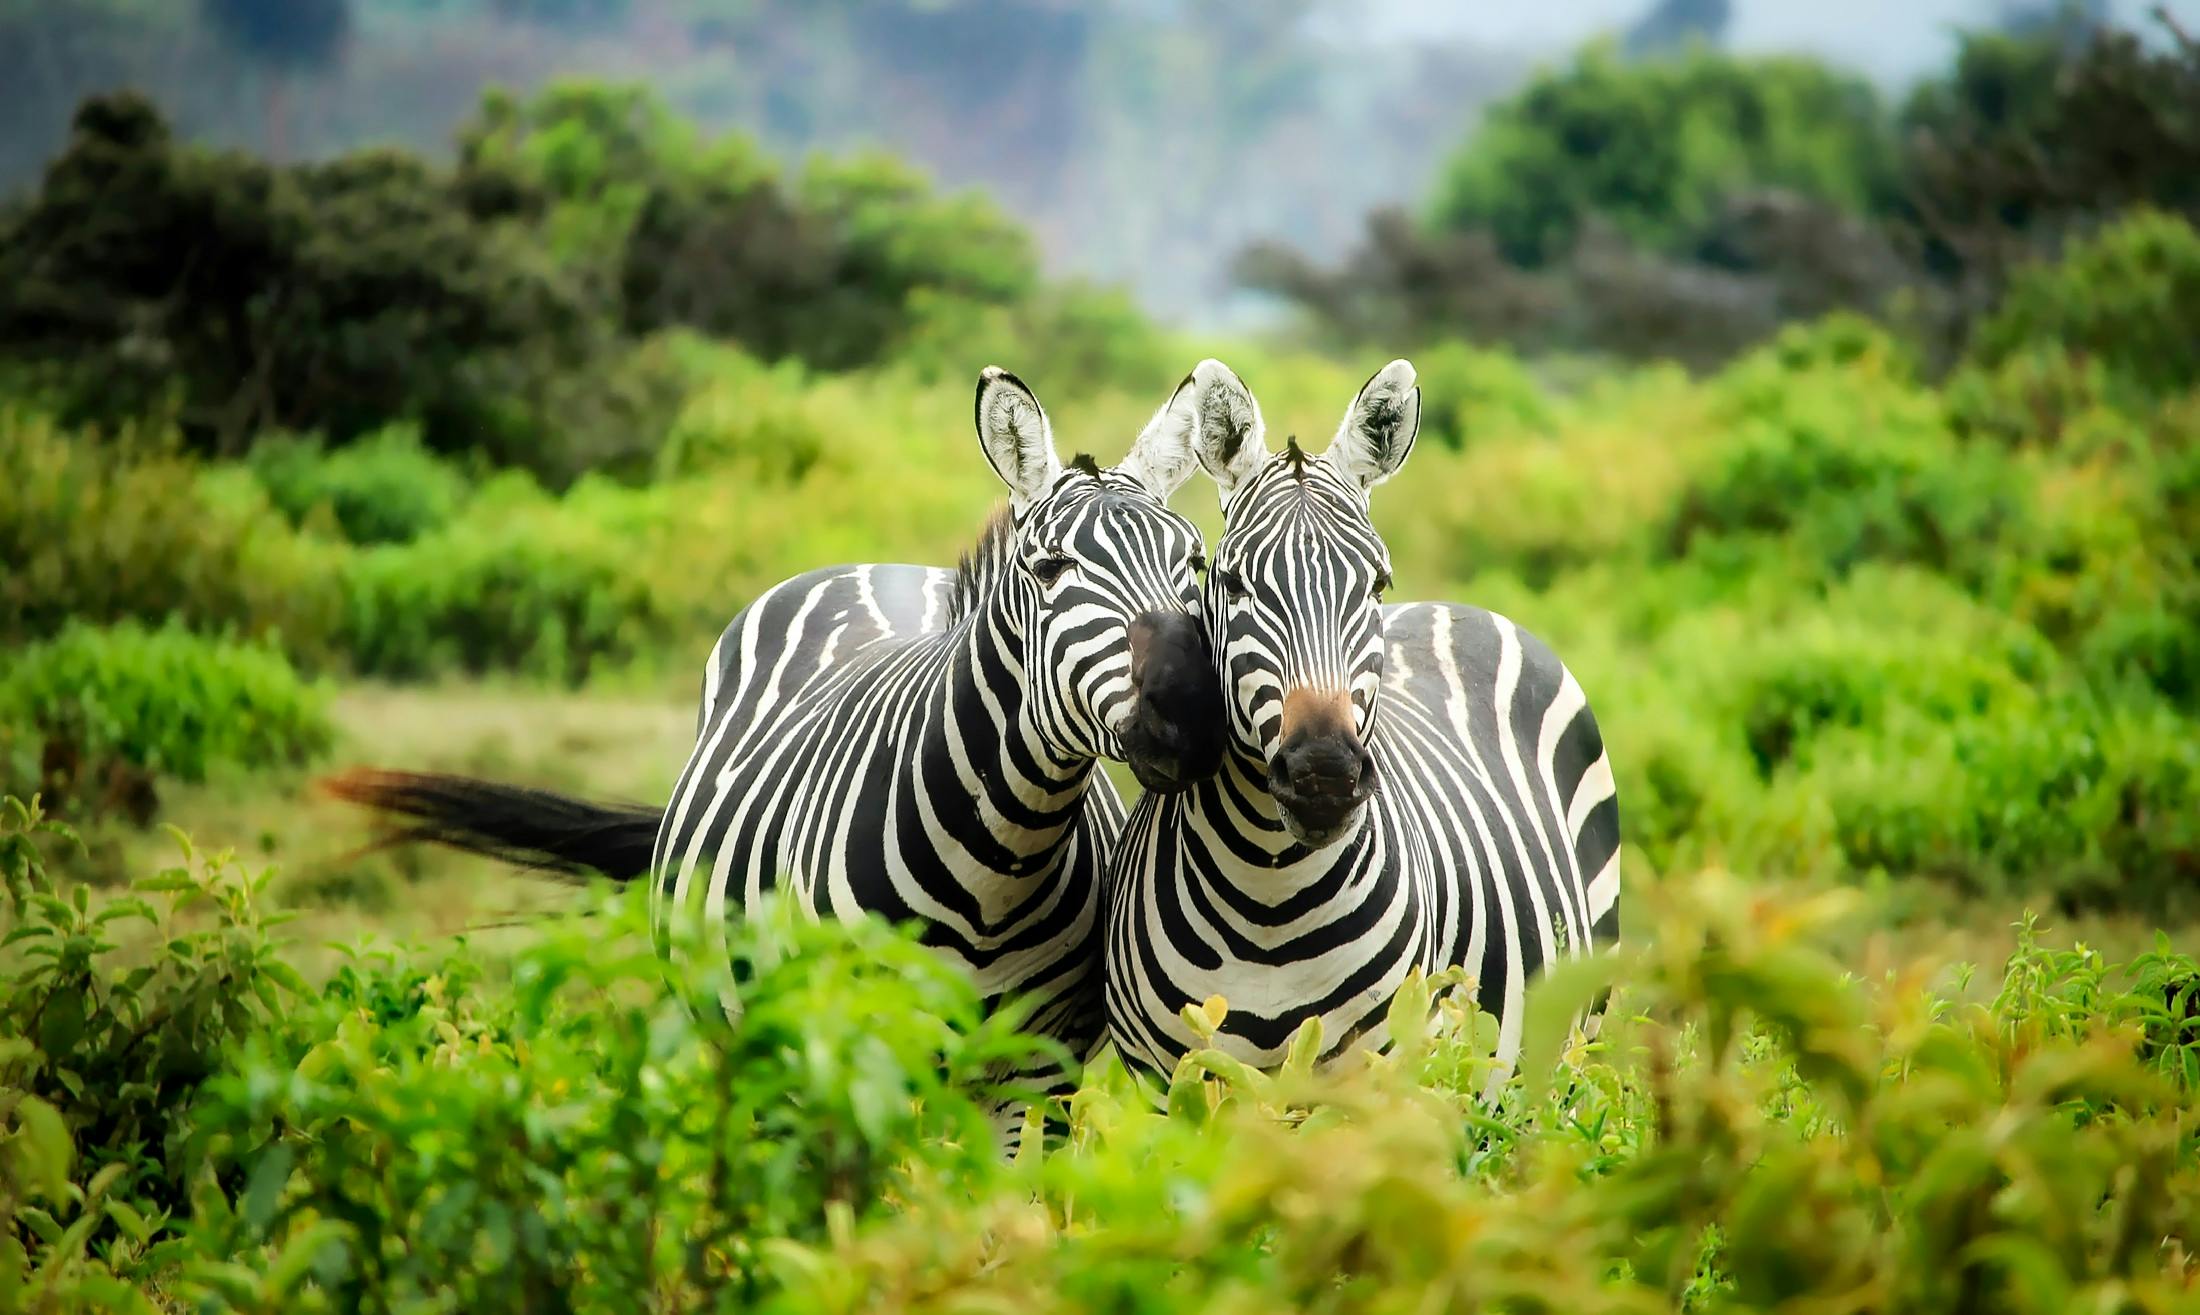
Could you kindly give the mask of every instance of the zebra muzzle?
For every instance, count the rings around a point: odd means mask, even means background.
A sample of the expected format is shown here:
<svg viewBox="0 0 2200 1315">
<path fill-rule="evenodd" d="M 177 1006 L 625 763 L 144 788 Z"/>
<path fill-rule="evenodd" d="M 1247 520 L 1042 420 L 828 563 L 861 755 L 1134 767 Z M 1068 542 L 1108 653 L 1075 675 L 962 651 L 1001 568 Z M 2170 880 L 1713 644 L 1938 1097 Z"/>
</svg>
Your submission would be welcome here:
<svg viewBox="0 0 2200 1315">
<path fill-rule="evenodd" d="M 1320 843 L 1334 837 L 1375 792 L 1378 774 L 1374 757 L 1353 726 L 1351 701 L 1345 694 L 1298 690 L 1285 697 L 1280 746 L 1269 763 L 1267 783 L 1294 834 L 1307 843 Z"/>
<path fill-rule="evenodd" d="M 1163 793 L 1181 790 L 1210 777 L 1219 767 L 1225 744 L 1225 711 L 1204 628 L 1187 613 L 1151 611 L 1131 621 L 1129 628 L 1133 705 L 1117 729 L 1127 763 L 1144 788 Z"/>
</svg>

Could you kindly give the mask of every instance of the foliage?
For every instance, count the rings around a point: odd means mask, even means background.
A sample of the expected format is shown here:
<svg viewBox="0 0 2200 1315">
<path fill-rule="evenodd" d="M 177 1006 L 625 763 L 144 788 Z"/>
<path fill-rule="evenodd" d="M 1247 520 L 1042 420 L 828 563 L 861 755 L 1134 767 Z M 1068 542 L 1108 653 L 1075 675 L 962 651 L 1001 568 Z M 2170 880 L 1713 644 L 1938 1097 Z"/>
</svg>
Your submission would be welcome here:
<svg viewBox="0 0 2200 1315">
<path fill-rule="evenodd" d="M 1893 160 L 1881 110 L 1868 88 L 1804 59 L 1746 59 L 1696 47 L 1674 58 L 1623 64 L 1608 48 L 1590 47 L 1563 70 L 1542 74 L 1519 94 L 1489 111 L 1477 132 L 1447 167 L 1429 214 L 1441 230 L 1488 229 L 1507 261 L 1527 268 L 1561 259 L 1593 214 L 1650 249 L 1675 252 L 1708 222 L 1725 196 L 1744 190 L 1779 186 L 1857 213 L 1879 205 L 1893 183 Z"/>
<path fill-rule="evenodd" d="M 996 1152 L 979 1093 L 992 1067 L 1029 1052 L 1002 1017 L 982 1020 L 975 990 L 927 950 L 879 925 L 819 927 L 767 907 L 742 920 L 727 946 L 733 978 L 702 974 L 686 984 L 707 1014 L 656 984 L 661 963 L 645 944 L 641 906 L 622 901 L 608 956 L 603 929 L 558 933 L 516 958 L 507 985 L 488 990 L 465 971 L 406 974 L 412 988 L 389 1002 L 390 964 L 360 961 L 338 973 L 328 1005 L 278 1041 L 263 1039 L 240 1050 L 233 1073 L 212 1083 L 198 1117 L 213 1158 L 252 1165 L 252 1194 L 200 1211 L 192 1235 L 208 1255 L 248 1258 L 264 1247 L 300 1262 L 263 1277 L 238 1264 L 206 1269 L 218 1308 L 278 1301 L 303 1310 L 456 1298 L 472 1309 L 534 1309 L 554 1295 L 583 1309 L 744 1308 L 765 1283 L 777 1238 L 813 1238 L 879 1211 L 910 1176 L 953 1182 L 984 1172 Z M 718 992 L 738 989 L 739 1021 L 711 1023 Z"/>
<path fill-rule="evenodd" d="M 281 167 L 179 145 L 149 102 L 126 94 L 88 100 L 38 195 L 0 238 L 0 350 L 56 374 L 78 414 L 113 422 L 142 416 L 165 398 L 193 443 L 218 452 L 239 452 L 261 426 L 322 430 L 339 441 L 387 423 L 393 404 L 440 446 L 479 444 L 508 459 L 521 455 L 506 414 L 544 404 L 553 378 L 589 355 L 590 331 L 574 289 L 536 255 L 467 213 L 449 178 L 401 152 L 364 151 L 323 164 Z"/>
<path fill-rule="evenodd" d="M 194 1096 L 223 1064 L 229 1046 L 249 1033 L 272 1027 L 309 994 L 307 983 L 267 934 L 281 919 L 262 912 L 260 899 L 267 877 L 247 878 L 223 855 L 202 858 L 185 841 L 179 864 L 134 883 L 128 895 L 92 904 L 84 887 L 64 888 L 50 876 L 42 845 L 73 842 L 73 835 L 11 796 L 0 807 L 0 865 L 11 929 L 0 948 L 0 1214 L 0 1291 L 13 1309 L 151 1311 L 144 1291 L 176 1270 L 187 1249 L 176 1234 L 186 1203 Z"/>
<path fill-rule="evenodd" d="M 326 629 L 327 596 L 318 586 L 320 567 L 253 487 L 242 497 L 211 497 L 202 471 L 157 432 L 133 432 L 109 438 L 61 426 L 49 417 L 0 402 L 0 459 L 10 474 L 0 485 L 0 556 L 9 566 L 0 576 L 0 643 L 17 644 L 56 634 L 72 621 L 101 624 L 133 619 L 156 625 L 179 614 L 200 630 L 233 628 L 258 637 L 280 630 L 293 646 L 307 646 Z"/>
<path fill-rule="evenodd" d="M 398 424 L 331 452 L 312 440 L 266 438 L 255 444 L 248 463 L 271 501 L 294 524 L 304 523 L 324 508 L 345 540 L 354 544 L 405 543 L 445 525 L 458 513 L 470 491 L 464 473 L 421 446 L 418 427 Z"/>
<path fill-rule="evenodd" d="M 648 573 L 636 570 L 634 521 L 649 503 L 583 484 L 561 505 L 531 495 L 513 499 L 498 514 L 462 521 L 413 542 L 365 549 L 346 563 L 342 585 L 344 605 L 334 640 L 357 672 L 385 677 L 414 678 L 449 670 L 516 669 L 553 680 L 578 681 L 599 663 L 631 658 L 659 643 L 666 630 L 666 613 Z"/>
<path fill-rule="evenodd" d="M 1036 262 L 1027 236 L 989 203 L 976 195 L 936 196 L 922 175 L 891 157 L 818 158 L 795 179 L 784 179 L 754 143 L 735 133 L 706 140 L 640 87 L 563 83 L 525 101 L 493 93 L 461 135 L 462 185 L 495 210 L 537 214 L 548 245 L 610 297 L 622 328 L 636 334 L 679 325 L 728 339 L 766 358 L 793 356 L 822 367 L 873 362 L 907 332 L 913 297 L 953 296 L 982 305 L 1014 303 L 1036 288 Z"/>
<path fill-rule="evenodd" d="M 2087 368 L 2101 369 L 2111 389 L 2127 389 L 2149 403 L 2200 386 L 2200 233 L 2180 219 L 2162 213 L 2137 213 L 2123 219 L 2092 238 L 2071 244 L 2058 262 L 2037 264 L 2015 272 L 2004 300 L 1974 331 L 1970 355 L 1982 366 L 1997 367 L 2023 352 L 2057 348 Z"/>
<path fill-rule="evenodd" d="M 1935 278 L 1955 288 L 1957 329 L 1994 302 L 2011 271 L 2126 209 L 2151 208 L 2200 219 L 2200 126 L 2189 110 L 2200 83 L 2200 45 L 2166 22 L 2168 41 L 2148 42 L 2141 33 L 2102 26 L 2076 41 L 2055 30 L 2015 36 L 1987 33 L 1966 36 L 1950 74 L 1917 88 L 1900 114 L 1907 139 L 1903 213 Z"/>
<path fill-rule="evenodd" d="M 2047 951 L 2027 931 L 1992 1005 L 1950 1001 L 1910 975 L 1862 988 L 1808 938 L 1826 930 L 1828 908 L 1753 903 L 1731 884 L 1710 881 L 1675 896 L 1645 947 L 1552 980 L 1534 999 L 1530 1027 L 1559 1025 L 1593 980 L 1626 981 L 1616 1037 L 1571 1049 L 1551 1083 L 1552 1044 L 1493 1109 L 1475 1102 L 1491 1020 L 1420 985 L 1402 990 L 1390 1018 L 1393 1051 L 1357 1073 L 1257 1075 L 1210 1051 L 1187 1056 L 1170 1080 L 1166 1116 L 1115 1080 L 1087 1076 L 1076 1146 L 979 1203 L 941 1193 L 803 1263 L 780 1310 L 1145 1309 L 1767 1309 L 1798 1301 L 1863 1302 L 1882 1310 L 2063 1309 L 2105 1293 L 2164 1310 L 2190 1298 L 2196 1149 L 2180 1122 L 2193 1029 L 2175 1014 L 2194 981 L 2192 960 L 2166 953 L 2118 972 L 2088 953 Z M 2180 1054 L 2165 1064 L 2144 1035 L 2165 1027 Z"/>
<path fill-rule="evenodd" d="M 2200 967 L 2165 941 L 2127 964 L 2054 943 L 2028 917 L 1994 983 L 1924 962 L 1851 972 L 1834 953 L 1862 911 L 1853 897 L 1778 895 L 1715 874 L 1637 891 L 1652 926 L 1627 948 L 1556 971 L 1531 991 L 1520 1072 L 1492 1066 L 1495 1020 L 1474 1007 L 1457 970 L 1407 982 L 1367 1050 L 1318 1072 L 1311 1027 L 1271 1074 L 1200 1048 L 1157 1081 L 1103 1056 L 1068 1102 L 1068 1139 L 1001 1160 L 981 1104 L 992 1072 L 1033 1053 L 1001 1016 L 985 1021 L 966 977 L 878 923 L 813 925 L 774 906 L 727 928 L 720 970 L 664 974 L 634 899 L 599 906 L 609 925 L 555 927 L 505 960 L 461 944 L 435 953 L 359 948 L 313 991 L 269 938 L 252 881 L 192 858 L 129 896 L 94 902 L 48 878 L 32 815 L 17 806 L 0 829 L 0 868 L 24 925 L 0 974 L 0 1060 L 13 1078 L 0 1097 L 0 1282 L 32 1308 L 348 1309 L 458 1300 L 471 1309 L 962 1310 L 1511 1309 L 1527 1298 L 1582 1311 L 1763 1309 L 1810 1298 L 1901 1310 L 2067 1310 L 2118 1295 L 2135 1309 L 2182 1309 L 2199 1283 L 2200 1145 L 2187 1125 L 2200 1074 Z M 1566 1022 L 1610 983 L 1619 989 L 1593 1043 Z M 148 966 L 112 942 L 149 918 L 166 944 Z M 1186 1013 L 1209 1031 L 1231 1006 L 1218 998 Z M 51 1021 L 64 998 L 91 1005 L 69 1028 Z"/>
<path fill-rule="evenodd" d="M 141 796 L 155 778 L 199 782 L 215 771 L 260 769 L 303 761 L 326 749 L 334 736 L 322 690 L 301 681 L 279 650 L 207 639 L 172 624 L 152 631 L 130 622 L 109 629 L 74 623 L 54 638 L 18 649 L 0 680 L 0 763 L 11 781 L 91 804 L 102 787 L 114 801 L 118 768 L 144 774 Z"/>
</svg>

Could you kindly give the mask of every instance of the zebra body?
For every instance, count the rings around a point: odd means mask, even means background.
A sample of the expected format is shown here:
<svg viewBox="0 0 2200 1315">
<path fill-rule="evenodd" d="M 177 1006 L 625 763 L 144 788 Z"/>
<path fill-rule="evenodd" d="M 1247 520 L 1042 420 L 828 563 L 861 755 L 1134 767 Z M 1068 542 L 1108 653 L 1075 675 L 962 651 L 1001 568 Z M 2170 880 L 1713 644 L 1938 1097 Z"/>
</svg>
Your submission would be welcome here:
<svg viewBox="0 0 2200 1315">
<path fill-rule="evenodd" d="M 679 918 L 700 920 L 699 952 L 723 957 L 726 920 L 773 889 L 818 917 L 878 916 L 919 922 L 925 942 L 967 970 L 992 1004 L 1016 995 L 1034 1003 L 1030 1026 L 1081 1056 L 1100 1038 L 1097 892 L 1124 810 L 1096 758 L 1126 759 L 1150 788 L 1170 790 L 1215 770 L 1219 703 L 1206 689 L 1204 641 L 1196 616 L 1200 536 L 1162 502 L 1192 469 L 1189 380 L 1155 417 L 1120 468 L 1057 461 L 1044 415 L 1018 382 L 1003 375 L 977 399 L 980 437 L 1013 498 L 956 572 L 882 564 L 817 570 L 770 589 L 739 613 L 718 641 L 706 670 L 697 742 L 664 812 L 650 867 L 659 945 L 671 945 Z"/>
<path fill-rule="evenodd" d="M 1124 817 L 1119 797 L 1091 759 L 1053 750 L 1023 722 L 1019 664 L 1002 640 L 1013 623 L 1005 598 L 953 621 L 956 578 L 951 571 L 903 565 L 866 565 L 814 571 L 767 590 L 734 619 L 714 649 L 707 672 L 698 742 L 666 808 L 652 864 L 661 944 L 678 910 L 699 914 L 705 952 L 723 955 L 727 918 L 774 888 L 820 917 L 879 916 L 922 923 L 925 941 L 966 968 L 989 998 L 1029 993 L 1047 1000 L 1032 1025 L 1083 1052 L 1097 1035 L 1096 907 L 1099 876 Z"/>
<path fill-rule="evenodd" d="M 929 945 L 967 970 L 992 1004 L 1014 994 L 1032 999 L 1028 1025 L 1082 1057 L 1099 1035 L 1098 885 L 1124 812 L 1096 758 L 1124 760 L 1149 791 L 1178 790 L 1217 769 L 1221 714 L 1197 607 L 1202 538 L 1164 503 L 1190 473 L 1198 389 L 1186 380 L 1113 469 L 1080 457 L 1064 467 L 1038 400 L 1011 374 L 985 370 L 975 400 L 979 443 L 1010 497 L 956 571 L 895 564 L 842 566 L 809 572 L 767 590 L 736 615 L 706 663 L 695 746 L 663 808 L 619 807 L 462 777 L 357 770 L 330 783 L 338 796 L 411 819 L 410 834 L 503 858 L 651 883 L 653 932 L 662 951 L 726 956 L 726 925 L 771 889 L 817 918 L 915 920 Z"/>
<path fill-rule="evenodd" d="M 1355 834 L 1314 850 L 1290 834 L 1258 763 L 1232 753 L 1216 777 L 1180 796 L 1143 796 L 1130 817 L 1112 874 L 1107 921 L 1109 1035 L 1127 1059 L 1164 1072 L 1197 1040 L 1180 1019 L 1181 1006 L 1220 994 L 1230 1007 L 1217 1042 L 1248 1063 L 1279 1063 L 1291 1033 L 1308 1017 L 1320 1018 L 1326 1058 L 1364 1041 L 1411 970 L 1463 964 L 1476 981 L 1479 1002 L 1500 1020 L 1500 1055 L 1518 1051 L 1522 987 L 1541 965 L 1617 937 L 1618 835 L 1610 767 L 1578 684 L 1544 645 L 1500 615 L 1469 607 L 1418 602 L 1384 608 L 1387 654 L 1379 720 L 1369 742 L 1380 781 Z"/>
<path fill-rule="evenodd" d="M 1581 687 L 1548 647 L 1501 615 L 1443 602 L 1381 606 L 1388 557 L 1366 514 L 1366 491 L 1403 463 L 1419 413 L 1409 367 L 1398 364 L 1369 381 L 1324 460 L 1266 450 L 1249 394 L 1202 432 L 1196 447 L 1225 490 L 1226 526 L 1207 584 L 1208 621 L 1229 711 L 1230 747 L 1219 774 L 1179 795 L 1140 799 L 1111 868 L 1104 918 L 1108 1036 L 1129 1062 L 1165 1072 L 1198 1040 L 1180 1017 L 1182 1006 L 1220 994 L 1230 1007 L 1213 1043 L 1255 1065 L 1280 1062 L 1291 1034 L 1308 1018 L 1321 1019 L 1325 1058 L 1367 1042 L 1408 973 L 1462 965 L 1475 980 L 1480 1003 L 1500 1020 L 1499 1057 L 1508 1064 L 1519 1050 L 1523 989 L 1540 968 L 1618 937 L 1618 826 L 1611 767 Z"/>
</svg>

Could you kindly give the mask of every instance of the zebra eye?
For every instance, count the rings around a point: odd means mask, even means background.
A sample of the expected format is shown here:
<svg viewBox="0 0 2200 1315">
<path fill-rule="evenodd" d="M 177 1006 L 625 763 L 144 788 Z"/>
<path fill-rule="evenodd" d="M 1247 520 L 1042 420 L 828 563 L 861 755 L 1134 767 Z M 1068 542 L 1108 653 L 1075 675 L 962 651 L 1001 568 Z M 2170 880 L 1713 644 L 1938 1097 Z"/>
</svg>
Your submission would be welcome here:
<svg viewBox="0 0 2200 1315">
<path fill-rule="evenodd" d="M 1242 595 L 1245 591 L 1244 580 L 1234 572 L 1218 566 L 1213 569 L 1212 577 L 1229 594 Z"/>
<path fill-rule="evenodd" d="M 1060 555 L 1049 555 L 1035 560 L 1030 565 L 1029 570 L 1042 586 L 1051 587 L 1073 563 L 1070 558 Z"/>
<path fill-rule="evenodd" d="M 1379 572 L 1375 580 L 1371 593 L 1372 600 L 1379 604 L 1392 583 L 1391 575 L 1386 571 Z"/>
<path fill-rule="evenodd" d="M 1203 554 L 1195 550 L 1188 556 L 1187 563 L 1190 570 L 1196 575 L 1203 575 L 1208 567 L 1207 559 Z"/>
</svg>

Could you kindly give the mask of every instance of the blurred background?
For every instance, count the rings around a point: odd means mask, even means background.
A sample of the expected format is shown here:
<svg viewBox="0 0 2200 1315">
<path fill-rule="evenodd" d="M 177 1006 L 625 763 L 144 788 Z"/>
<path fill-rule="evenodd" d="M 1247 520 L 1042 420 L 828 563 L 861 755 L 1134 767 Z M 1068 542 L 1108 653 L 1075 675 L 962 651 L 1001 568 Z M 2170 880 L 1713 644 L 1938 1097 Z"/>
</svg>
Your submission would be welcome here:
<svg viewBox="0 0 2200 1315">
<path fill-rule="evenodd" d="M 1770 880 L 1868 887 L 1893 925 L 2001 928 L 2027 905 L 2130 939 L 2192 924 L 2200 896 L 2200 253 L 2200 2 L 1600 0 L 1564 5 L 1185 0 L 0 0 L 0 655 L 0 788 L 42 792 L 92 840 L 83 871 L 113 881 L 162 845 L 155 819 L 282 863 L 282 897 L 321 916 L 467 925 L 513 892 L 434 855 L 345 856 L 364 835 L 304 789 L 331 762 L 453 768 L 644 800 L 663 796 L 684 756 L 700 662 L 721 625 L 760 586 L 834 560 L 953 561 L 1000 492 L 970 440 L 967 397 L 979 367 L 1002 363 L 1035 385 L 1066 444 L 1113 460 L 1193 361 L 1216 353 L 1247 377 L 1275 431 L 1323 441 L 1361 379 L 1397 354 L 1420 367 L 1427 418 L 1413 465 L 1374 499 L 1401 591 L 1498 608 L 1555 645 L 1591 692 L 1618 764 L 1631 880 L 1726 866 Z M 1216 532 L 1211 488 L 1195 482 L 1177 501 Z"/>
</svg>

